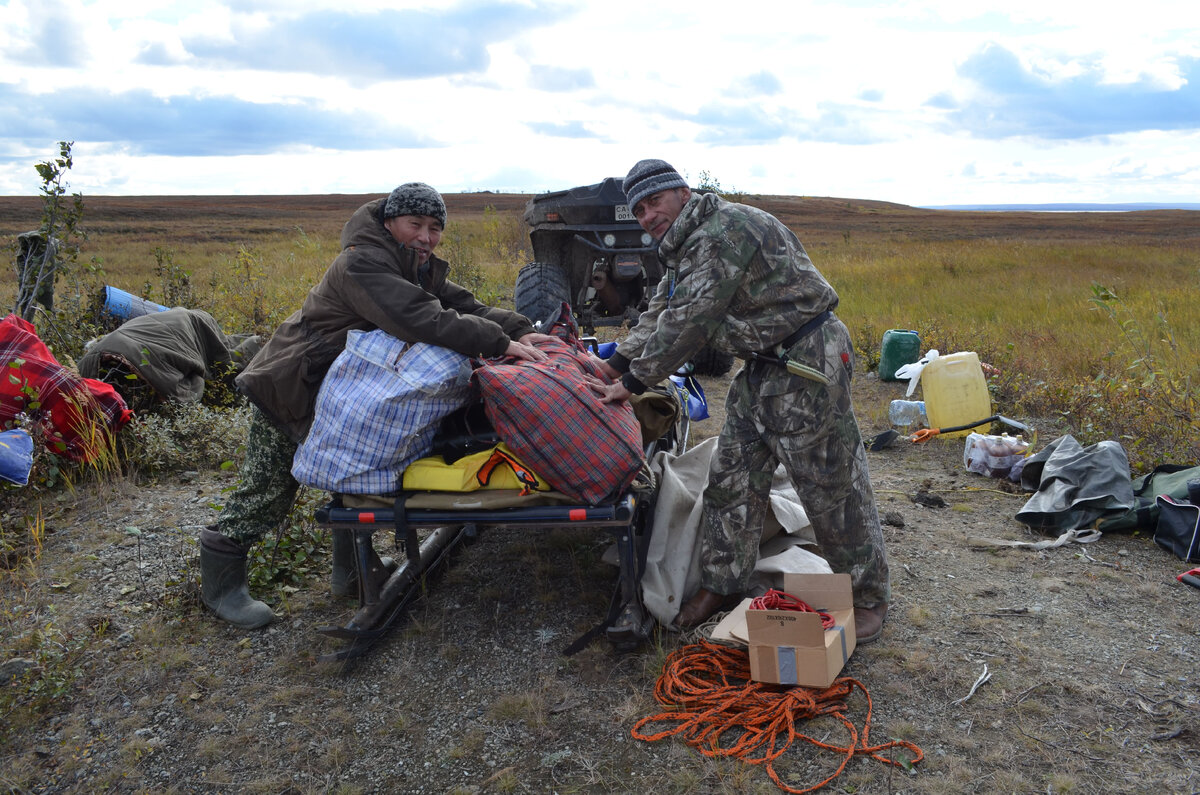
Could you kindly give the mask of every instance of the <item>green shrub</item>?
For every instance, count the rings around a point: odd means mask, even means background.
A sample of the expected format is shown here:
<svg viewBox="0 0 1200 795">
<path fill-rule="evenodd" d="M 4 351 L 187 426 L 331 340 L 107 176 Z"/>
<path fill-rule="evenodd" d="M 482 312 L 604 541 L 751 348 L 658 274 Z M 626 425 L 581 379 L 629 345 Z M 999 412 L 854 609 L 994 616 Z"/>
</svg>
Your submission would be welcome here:
<svg viewBox="0 0 1200 795">
<path fill-rule="evenodd" d="M 252 587 L 287 587 L 301 584 L 323 567 L 319 563 L 330 546 L 329 532 L 314 523 L 315 510 L 324 498 L 324 493 L 313 489 L 302 488 L 286 522 L 272 535 L 266 537 L 249 550 L 249 579 Z"/>
<path fill-rule="evenodd" d="M 249 428 L 250 409 L 244 405 L 228 408 L 200 405 L 165 404 L 159 411 L 139 416 L 125 428 L 120 436 L 123 460 L 139 472 L 155 475 L 220 467 L 232 469 L 244 450 Z"/>
</svg>

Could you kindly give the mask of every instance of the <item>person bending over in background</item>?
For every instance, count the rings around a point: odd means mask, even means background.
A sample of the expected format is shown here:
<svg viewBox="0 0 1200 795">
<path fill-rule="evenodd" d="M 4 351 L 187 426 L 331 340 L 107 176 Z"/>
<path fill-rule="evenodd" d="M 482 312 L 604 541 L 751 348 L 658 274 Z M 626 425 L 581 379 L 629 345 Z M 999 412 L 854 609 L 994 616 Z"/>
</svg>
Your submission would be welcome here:
<svg viewBox="0 0 1200 795">
<path fill-rule="evenodd" d="M 446 222 L 446 208 L 440 193 L 422 182 L 398 185 L 388 196 L 362 205 L 342 229 L 340 252 L 317 285 L 310 290 L 301 308 L 285 320 L 235 383 L 252 404 L 252 417 L 240 483 L 222 509 L 216 523 L 200 531 L 200 560 L 203 603 L 223 620 L 248 630 L 266 625 L 274 616 L 269 606 L 250 597 L 247 585 L 247 549 L 286 520 L 300 486 L 291 473 L 293 457 L 312 421 L 318 388 L 332 363 L 344 348 L 348 330 L 382 330 L 403 341 L 441 346 L 468 356 L 513 356 L 538 362 L 547 356 L 532 344 L 542 339 L 528 319 L 514 312 L 481 304 L 468 290 L 448 280 L 448 263 L 434 255 Z M 335 594 L 350 593 L 353 573 L 352 548 L 339 549 L 335 533 L 332 588 Z"/>
<path fill-rule="evenodd" d="M 665 379 L 707 345 L 749 360 L 733 379 L 727 399 L 726 416 L 703 495 L 701 588 L 684 603 L 674 623 L 681 628 L 697 626 L 719 610 L 731 608 L 747 587 L 755 565 L 774 471 L 781 462 L 801 499 L 822 552 L 834 571 L 852 576 L 857 642 L 870 642 L 880 636 L 891 594 L 886 553 L 861 436 L 852 408 L 850 391 L 854 354 L 847 327 L 833 315 L 839 296 L 813 265 L 799 240 L 784 224 L 766 212 L 710 194 L 693 194 L 680 174 L 665 161 L 650 159 L 635 163 L 622 184 L 629 206 L 642 228 L 658 240 L 658 252 L 666 271 L 648 308 L 604 367 L 616 384 L 592 383 L 607 401 L 626 399 Z M 793 374 L 781 364 L 784 358 L 803 365 L 803 375 Z"/>
</svg>

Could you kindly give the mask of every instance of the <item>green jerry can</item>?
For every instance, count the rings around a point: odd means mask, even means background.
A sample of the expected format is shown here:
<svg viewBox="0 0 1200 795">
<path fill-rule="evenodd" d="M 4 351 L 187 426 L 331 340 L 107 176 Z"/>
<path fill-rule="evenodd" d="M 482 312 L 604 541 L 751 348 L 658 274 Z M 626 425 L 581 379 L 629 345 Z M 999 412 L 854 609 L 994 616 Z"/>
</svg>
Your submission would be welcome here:
<svg viewBox="0 0 1200 795">
<path fill-rule="evenodd" d="M 897 381 L 895 371 L 904 365 L 914 363 L 920 359 L 920 339 L 917 331 L 898 329 L 890 329 L 883 334 L 879 367 L 879 376 L 882 381 Z"/>
</svg>

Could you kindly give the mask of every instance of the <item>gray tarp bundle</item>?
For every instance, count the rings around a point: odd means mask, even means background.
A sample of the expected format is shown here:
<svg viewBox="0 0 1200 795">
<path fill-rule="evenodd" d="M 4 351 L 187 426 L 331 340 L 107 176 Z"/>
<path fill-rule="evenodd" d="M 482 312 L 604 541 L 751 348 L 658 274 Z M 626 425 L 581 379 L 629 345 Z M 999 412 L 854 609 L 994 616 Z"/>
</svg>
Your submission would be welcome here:
<svg viewBox="0 0 1200 795">
<path fill-rule="evenodd" d="M 1036 492 L 1017 513 L 1016 520 L 1035 528 L 1067 530 L 1087 527 L 1106 514 L 1125 512 L 1135 504 L 1128 458 L 1120 444 L 1114 441 L 1103 441 L 1085 448 L 1069 434 L 1055 440 L 1027 460 L 1021 475 L 1021 485 L 1027 490 Z"/>
<path fill-rule="evenodd" d="M 660 484 L 641 584 L 644 605 L 664 627 L 672 623 L 683 601 L 700 587 L 700 520 L 703 490 L 706 486 L 710 461 L 716 449 L 716 438 L 710 438 L 680 455 L 659 452 L 649 464 Z M 765 518 L 760 552 L 747 594 L 760 595 L 770 588 L 782 588 L 783 573 L 830 573 L 828 562 L 803 546 L 816 544 L 810 524 L 797 494 L 780 466 L 774 474 L 768 514 Z"/>
<path fill-rule="evenodd" d="M 148 383 L 162 400 L 190 403 L 199 402 L 203 396 L 206 380 L 240 372 L 262 346 L 258 335 L 230 335 L 224 333 L 214 318 L 205 311 L 178 307 L 133 318 L 93 343 L 78 363 L 80 375 L 99 379 L 113 361 L 120 360 Z"/>
</svg>

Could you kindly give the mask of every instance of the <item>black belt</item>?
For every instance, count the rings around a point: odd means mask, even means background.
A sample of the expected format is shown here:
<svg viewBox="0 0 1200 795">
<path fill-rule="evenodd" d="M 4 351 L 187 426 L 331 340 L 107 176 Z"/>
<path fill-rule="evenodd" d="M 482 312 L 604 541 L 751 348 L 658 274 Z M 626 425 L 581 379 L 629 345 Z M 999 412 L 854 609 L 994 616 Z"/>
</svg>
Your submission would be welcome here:
<svg viewBox="0 0 1200 795">
<path fill-rule="evenodd" d="M 787 337 L 778 344 L 779 348 L 786 351 L 802 339 L 825 323 L 832 315 L 831 310 L 825 310 L 808 321 L 794 331 Z"/>
<path fill-rule="evenodd" d="M 751 364 L 760 363 L 787 369 L 790 373 L 828 385 L 831 380 L 820 371 L 787 358 L 787 351 L 798 342 L 824 324 L 832 315 L 831 310 L 825 310 L 798 328 L 776 346 L 775 350 L 780 351 L 779 356 L 773 351 L 766 353 L 751 353 L 746 357 Z"/>
</svg>

